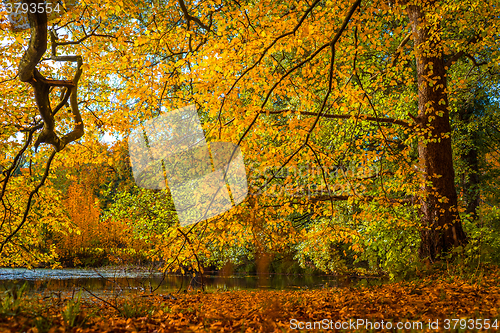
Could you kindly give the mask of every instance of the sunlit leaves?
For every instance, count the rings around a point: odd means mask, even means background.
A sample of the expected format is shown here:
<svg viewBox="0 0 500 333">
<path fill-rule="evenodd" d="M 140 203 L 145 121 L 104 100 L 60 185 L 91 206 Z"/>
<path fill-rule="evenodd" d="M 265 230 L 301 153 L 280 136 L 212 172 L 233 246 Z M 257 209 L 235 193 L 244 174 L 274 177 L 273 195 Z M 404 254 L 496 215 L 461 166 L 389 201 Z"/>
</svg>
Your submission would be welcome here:
<svg viewBox="0 0 500 333">
<path fill-rule="evenodd" d="M 498 6 L 480 2 L 419 2 L 426 14 L 428 39 L 420 45 L 415 45 L 408 16 L 408 6 L 386 1 L 364 1 L 356 7 L 343 30 L 342 25 L 354 1 L 283 2 L 274 0 L 229 2 L 219 1 L 128 1 L 83 3 L 52 25 L 60 43 L 64 43 L 64 54 L 81 54 L 84 60 L 84 76 L 79 83 L 79 100 L 86 128 L 86 137 L 77 145 L 67 148 L 54 163 L 58 170 L 77 168 L 88 162 L 109 171 L 128 158 L 125 154 L 112 154 L 98 140 L 108 132 L 125 141 L 133 128 L 165 112 L 191 104 L 196 104 L 208 140 L 239 143 L 245 158 L 251 197 L 232 211 L 187 230 L 192 245 L 178 232 L 174 210 L 168 194 L 116 186 L 117 194 L 106 193 L 116 202 L 105 206 L 101 223 L 126 223 L 136 238 L 142 239 L 157 247 L 152 259 L 170 258 L 172 267 L 194 262 L 193 252 L 203 253 L 208 262 L 230 260 L 258 249 L 271 252 L 293 247 L 300 258 L 313 258 L 324 270 L 334 270 L 342 265 L 324 263 L 343 260 L 339 244 L 360 255 L 368 250 L 394 263 L 397 245 L 387 250 L 385 243 L 397 244 L 408 234 L 407 251 L 395 267 L 409 261 L 418 244 L 413 238 L 418 227 L 418 198 L 428 198 L 430 194 L 418 147 L 449 139 L 450 133 L 436 133 L 429 124 L 445 115 L 446 99 L 440 98 L 425 105 L 425 110 L 418 110 L 418 96 L 422 90 L 443 88 L 443 75 L 435 73 L 436 63 L 425 63 L 426 74 L 417 78 L 417 56 L 439 56 L 447 61 L 447 95 L 452 108 L 469 84 L 469 70 L 453 57 L 458 54 L 470 60 L 470 65 L 486 62 L 490 71 L 497 70 Z M 30 91 L 14 79 L 22 48 L 27 46 L 26 33 L 14 34 L 1 31 L 3 57 L 0 75 L 1 88 L 7 97 L 0 110 L 2 116 L 1 145 L 8 155 L 0 161 L 4 168 L 19 146 L 13 139 L 23 126 L 38 120 Z M 43 60 L 39 70 L 55 78 L 67 78 L 74 69 L 70 65 L 58 66 Z M 72 123 L 66 107 L 57 116 L 59 133 L 66 131 Z M 421 111 L 427 124 L 417 124 L 416 117 Z M 55 88 L 51 95 L 62 94 Z M 338 32 L 340 37 L 331 45 Z"/>
</svg>

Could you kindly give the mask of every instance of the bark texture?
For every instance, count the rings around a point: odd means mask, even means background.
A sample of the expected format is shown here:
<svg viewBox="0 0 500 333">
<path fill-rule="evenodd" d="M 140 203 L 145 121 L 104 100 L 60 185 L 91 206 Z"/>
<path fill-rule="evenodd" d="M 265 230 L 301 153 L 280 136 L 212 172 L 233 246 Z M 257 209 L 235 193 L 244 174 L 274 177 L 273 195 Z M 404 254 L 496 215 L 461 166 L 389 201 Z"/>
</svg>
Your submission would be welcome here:
<svg viewBox="0 0 500 333">
<path fill-rule="evenodd" d="M 82 73 L 82 58 L 79 56 L 66 56 L 58 57 L 55 53 L 58 45 L 56 37 L 52 33 L 52 55 L 51 59 L 55 61 L 68 61 L 77 63 L 77 68 L 74 76 L 72 80 L 53 80 L 45 78 L 36 68 L 47 50 L 48 35 L 47 22 L 47 14 L 43 11 L 36 11 L 33 13 L 29 10 L 28 17 L 30 28 L 30 43 L 21 60 L 18 69 L 19 77 L 22 82 L 27 82 L 33 87 L 35 98 L 39 113 L 43 122 L 43 128 L 35 143 L 35 148 L 42 143 L 47 143 L 52 145 L 56 151 L 62 150 L 67 144 L 80 138 L 84 133 L 84 125 L 78 108 L 77 97 L 78 82 Z M 74 120 L 74 127 L 72 131 L 61 137 L 56 134 L 55 127 L 55 115 L 66 103 L 69 98 L 71 110 Z M 52 109 L 50 101 L 50 94 L 52 87 L 60 87 L 65 89 L 64 97 L 56 107 Z M 32 4 L 36 4 L 38 9 L 38 4 L 43 4 L 44 0 L 24 0 L 23 3 Z"/>
<path fill-rule="evenodd" d="M 444 57 L 439 36 L 439 27 L 434 24 L 429 24 L 426 19 L 426 14 L 432 13 L 434 1 L 423 1 L 415 5 L 407 6 L 407 10 L 412 30 L 417 64 L 418 86 L 418 106 L 419 112 L 416 118 L 417 128 L 420 132 L 420 138 L 418 147 L 420 167 L 425 181 L 420 210 L 422 224 L 420 254 L 421 258 L 428 258 L 433 261 L 442 253 L 467 242 L 467 238 L 463 230 L 457 209 L 457 195 L 455 185 L 455 176 L 453 164 L 450 123 L 449 118 L 446 71 Z"/>
</svg>

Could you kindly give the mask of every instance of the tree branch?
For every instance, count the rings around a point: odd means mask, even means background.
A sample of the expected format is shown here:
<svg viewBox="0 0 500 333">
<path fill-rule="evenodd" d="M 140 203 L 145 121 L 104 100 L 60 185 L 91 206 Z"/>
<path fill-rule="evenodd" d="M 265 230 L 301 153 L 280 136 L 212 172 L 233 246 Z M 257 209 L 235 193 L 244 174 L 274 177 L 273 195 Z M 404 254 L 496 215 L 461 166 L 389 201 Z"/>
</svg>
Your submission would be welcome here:
<svg viewBox="0 0 500 333">
<path fill-rule="evenodd" d="M 396 52 L 394 58 L 392 62 L 392 66 L 394 67 L 398 59 L 402 52 L 403 48 L 408 42 L 411 38 L 412 34 L 411 32 L 409 33 L 408 33 L 399 45 L 396 50 Z"/>
<path fill-rule="evenodd" d="M 445 66 L 449 68 L 453 63 L 457 61 L 463 56 L 467 55 L 467 53 L 463 50 L 461 50 L 453 55 L 446 61 Z M 465 46 L 470 46 L 468 45 L 473 44 L 479 41 L 482 37 L 475 35 L 476 36 L 472 36 L 465 44 Z"/>
<path fill-rule="evenodd" d="M 383 123 L 390 123 L 402 126 L 409 128 L 413 128 L 413 125 L 403 120 L 396 119 L 390 118 L 376 117 L 364 115 L 349 115 L 327 114 L 321 114 L 320 117 L 332 119 L 357 119 L 361 120 L 378 122 Z M 284 109 L 286 110 L 271 111 L 261 112 L 261 114 L 279 114 L 292 111 L 293 110 Z M 294 112 L 301 115 L 312 116 L 318 116 L 318 113 L 314 112 L 300 111 L 296 111 Z"/>
<path fill-rule="evenodd" d="M 184 0 L 178 0 L 178 2 L 185 17 L 187 21 L 187 26 L 189 30 L 190 25 L 190 21 L 194 21 L 197 24 L 202 28 L 207 31 L 208 31 L 211 29 L 203 23 L 200 19 L 194 16 L 191 16 L 189 13 L 185 3 Z"/>
<path fill-rule="evenodd" d="M 34 144 L 35 150 L 42 143 L 47 143 L 52 145 L 54 149 L 48 159 L 43 176 L 37 185 L 29 194 L 21 221 L 0 244 L 0 254 L 5 246 L 21 229 L 27 221 L 34 198 L 44 184 L 49 174 L 51 164 L 56 154 L 69 143 L 76 140 L 82 136 L 84 132 L 83 121 L 78 108 L 77 92 L 79 79 L 82 73 L 82 58 L 78 56 L 69 56 L 57 57 L 55 53 L 57 44 L 53 44 L 52 51 L 52 59 L 56 61 L 72 61 L 77 63 L 77 68 L 72 80 L 53 80 L 45 78 L 36 68 L 47 50 L 47 12 L 28 11 L 28 19 L 30 26 L 30 39 L 29 44 L 23 55 L 18 67 L 18 75 L 20 80 L 30 84 L 33 89 L 38 112 L 41 117 L 41 123 L 35 122 L 31 128 L 21 129 L 22 132 L 27 132 L 28 136 L 25 144 L 17 154 L 11 167 L 5 172 L 0 196 L 1 201 L 7 211 L 3 198 L 13 170 L 18 164 L 23 154 L 31 143 L 35 132 L 42 129 Z M 69 98 L 75 126 L 71 132 L 59 138 L 55 131 L 55 120 L 54 115 L 61 109 Z M 66 87 L 65 95 L 53 111 L 51 110 L 50 95 L 54 86 Z M 22 0 L 29 6 L 43 4 L 44 0 Z M 7 216 L 5 216 L 0 228 L 1 230 Z"/>
<path fill-rule="evenodd" d="M 318 195 L 320 196 L 310 197 L 308 200 L 312 202 L 331 201 L 346 201 L 352 198 L 356 198 L 360 200 L 360 201 L 364 201 L 369 202 L 377 200 L 386 200 L 391 203 L 402 203 L 400 204 L 409 203 L 413 203 L 414 200 L 413 197 L 409 197 L 401 199 L 393 198 L 389 198 L 369 196 L 363 196 L 341 195 Z"/>
<path fill-rule="evenodd" d="M 25 52 L 20 62 L 18 69 L 19 78 L 23 82 L 29 82 L 33 80 L 35 75 L 35 68 L 47 50 L 47 16 L 45 12 L 41 13 L 36 12 L 34 13 L 28 12 L 28 18 L 30 26 L 30 40 L 28 48 Z M 39 2 L 43 4 L 43 1 L 28 1 L 24 0 L 23 3 L 31 4 L 32 3 L 38 4 Z"/>
<path fill-rule="evenodd" d="M 51 164 L 57 152 L 56 150 L 53 150 L 47 161 L 45 171 L 38 185 L 30 192 L 26 206 L 24 211 L 22 220 L 19 224 L 5 239 L 0 246 L 0 253 L 2 253 L 5 246 L 19 231 L 22 228 L 26 221 L 29 213 L 34 195 L 38 193 L 39 189 L 43 186 L 49 174 Z"/>
<path fill-rule="evenodd" d="M 221 116 L 222 110 L 224 106 L 226 98 L 233 90 L 241 79 L 258 65 L 263 59 L 269 50 L 281 39 L 287 36 L 295 34 L 307 17 L 312 10 L 321 0 L 316 0 L 306 11 L 292 30 L 285 33 L 281 35 L 276 38 L 264 49 L 259 58 L 254 64 L 246 69 L 235 81 L 228 91 L 224 96 L 222 100 L 221 106 L 218 113 L 218 120 L 221 124 Z M 256 121 L 258 117 L 258 113 L 249 127 L 242 137 L 240 138 L 239 142 L 241 142 L 248 132 L 250 128 Z M 325 44 L 316 52 L 318 53 L 329 45 Z"/>
</svg>

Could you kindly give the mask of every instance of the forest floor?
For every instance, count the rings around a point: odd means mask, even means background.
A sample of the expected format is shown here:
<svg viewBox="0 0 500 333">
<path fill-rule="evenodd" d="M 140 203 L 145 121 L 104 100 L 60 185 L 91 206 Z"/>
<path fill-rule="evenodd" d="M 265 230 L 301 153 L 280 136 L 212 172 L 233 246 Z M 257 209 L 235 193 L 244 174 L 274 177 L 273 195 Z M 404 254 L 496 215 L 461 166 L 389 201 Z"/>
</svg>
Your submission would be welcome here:
<svg viewBox="0 0 500 333">
<path fill-rule="evenodd" d="M 361 286 L 342 288 L 326 288 L 315 290 L 285 291 L 245 291 L 205 292 L 198 291 L 177 294 L 149 295 L 139 295 L 116 298 L 61 299 L 56 297 L 46 298 L 3 298 L 0 303 L 0 332 L 163 332 L 277 332 L 300 331 L 377 332 L 451 332 L 490 331 L 497 331 L 500 327 L 500 269 L 492 269 L 468 278 L 462 278 L 441 274 L 410 281 L 391 283 L 375 286 Z"/>
</svg>

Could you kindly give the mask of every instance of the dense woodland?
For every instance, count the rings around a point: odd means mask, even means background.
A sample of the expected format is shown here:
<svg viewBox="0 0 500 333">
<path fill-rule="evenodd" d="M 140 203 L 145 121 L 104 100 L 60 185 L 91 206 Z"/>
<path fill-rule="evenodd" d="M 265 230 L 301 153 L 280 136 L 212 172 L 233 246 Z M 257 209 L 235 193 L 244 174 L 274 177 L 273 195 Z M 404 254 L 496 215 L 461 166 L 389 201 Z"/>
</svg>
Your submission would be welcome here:
<svg viewBox="0 0 500 333">
<path fill-rule="evenodd" d="M 253 272 L 263 265 L 280 274 L 314 271 L 338 274 L 386 274 L 393 278 L 411 276 L 437 264 L 461 272 L 500 262 L 499 169 L 500 139 L 498 91 L 499 53 L 498 49 L 500 6 L 496 1 L 339 1 L 325 0 L 303 1 L 254 0 L 232 1 L 121 1 L 65 3 L 60 14 L 29 13 L 23 27 L 7 20 L 7 5 L 0 14 L 0 123 L 0 266 L 17 267 L 97 266 L 111 264 L 156 264 L 171 272 L 230 266 Z M 208 142 L 223 141 L 240 145 L 245 161 L 249 190 L 248 198 L 229 212 L 193 225 L 180 227 L 169 190 L 151 190 L 137 187 L 132 176 L 127 140 L 132 130 L 146 121 L 187 105 L 196 105 Z"/>
</svg>

